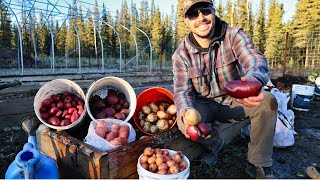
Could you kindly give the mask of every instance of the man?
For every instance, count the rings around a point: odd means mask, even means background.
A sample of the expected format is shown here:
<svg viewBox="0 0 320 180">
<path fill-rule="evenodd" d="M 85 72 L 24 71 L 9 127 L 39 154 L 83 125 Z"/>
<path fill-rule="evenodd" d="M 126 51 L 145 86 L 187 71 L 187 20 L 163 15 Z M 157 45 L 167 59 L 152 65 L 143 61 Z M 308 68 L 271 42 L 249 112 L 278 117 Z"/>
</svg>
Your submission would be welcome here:
<svg viewBox="0 0 320 180">
<path fill-rule="evenodd" d="M 173 56 L 174 92 L 174 98 L 178 111 L 178 116 L 177 120 L 179 129 L 187 138 L 191 137 L 185 132 L 188 125 L 182 118 L 188 109 L 196 109 L 201 115 L 202 122 L 208 122 L 212 123 L 215 119 L 220 122 L 240 121 L 249 118 L 251 123 L 250 143 L 248 145 L 248 164 L 245 171 L 252 177 L 263 178 L 274 178 L 271 169 L 272 164 L 273 142 L 273 138 L 277 115 L 277 103 L 275 98 L 271 93 L 262 91 L 258 96 L 241 99 L 235 99 L 226 95 L 223 89 L 224 83 L 231 80 L 252 81 L 257 81 L 264 85 L 269 81 L 269 71 L 265 57 L 255 48 L 251 40 L 248 36 L 241 28 L 229 27 L 227 23 L 215 16 L 215 11 L 211 0 L 185 0 L 183 12 L 185 17 L 185 23 L 191 32 L 186 37 L 175 52 Z M 197 141 L 207 147 L 208 153 L 203 155 L 201 160 L 210 165 L 214 165 L 217 160 L 217 155 L 223 144 L 223 140 L 216 131 L 213 131 L 211 138 Z"/>
</svg>

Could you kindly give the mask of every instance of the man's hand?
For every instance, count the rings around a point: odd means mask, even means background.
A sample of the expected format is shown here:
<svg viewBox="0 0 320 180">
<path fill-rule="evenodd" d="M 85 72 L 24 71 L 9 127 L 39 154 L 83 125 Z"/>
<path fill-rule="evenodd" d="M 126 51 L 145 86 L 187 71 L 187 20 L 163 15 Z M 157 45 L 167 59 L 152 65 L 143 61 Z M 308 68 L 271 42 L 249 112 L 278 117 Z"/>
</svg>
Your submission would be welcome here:
<svg viewBox="0 0 320 180">
<path fill-rule="evenodd" d="M 255 96 L 242 99 L 235 99 L 235 101 L 248 107 L 258 107 L 260 106 L 260 102 L 264 100 L 264 96 L 262 92 L 262 90 L 258 96 Z M 247 81 L 247 78 L 242 76 L 241 81 Z"/>
<path fill-rule="evenodd" d="M 190 138 L 190 137 L 186 132 L 186 131 L 189 126 L 184 120 L 183 118 L 186 111 L 185 109 L 182 114 L 181 113 L 180 117 L 177 117 L 177 124 L 180 131 L 184 134 L 186 138 Z"/>
</svg>

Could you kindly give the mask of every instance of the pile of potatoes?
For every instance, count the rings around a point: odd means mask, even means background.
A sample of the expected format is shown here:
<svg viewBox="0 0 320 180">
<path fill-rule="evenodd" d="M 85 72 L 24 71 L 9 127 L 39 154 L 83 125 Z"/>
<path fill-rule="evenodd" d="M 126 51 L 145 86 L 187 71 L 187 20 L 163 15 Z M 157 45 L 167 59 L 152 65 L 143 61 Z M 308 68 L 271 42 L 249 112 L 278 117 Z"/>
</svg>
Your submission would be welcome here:
<svg viewBox="0 0 320 180">
<path fill-rule="evenodd" d="M 125 125 L 121 125 L 117 123 L 113 123 L 110 128 L 105 121 L 101 120 L 99 120 L 95 128 L 95 133 L 106 140 L 110 143 L 114 145 L 122 145 L 127 143 L 130 129 L 129 126 Z"/>
<path fill-rule="evenodd" d="M 126 98 L 125 94 L 114 89 L 109 88 L 111 89 L 108 89 L 108 94 L 103 100 L 99 95 L 95 95 L 90 99 L 89 104 L 90 110 L 95 119 L 113 118 L 121 120 L 125 120 L 125 118 L 129 115 L 129 111 L 128 109 L 130 105 Z"/>
<path fill-rule="evenodd" d="M 41 108 L 39 109 L 40 115 L 41 118 L 46 122 L 51 125 L 56 126 L 66 126 L 71 124 L 77 121 L 82 114 L 84 110 L 84 101 L 76 95 L 72 93 L 68 92 L 62 92 L 62 93 L 50 95 L 52 96 L 42 101 Z"/>
<path fill-rule="evenodd" d="M 175 104 L 170 104 L 167 102 L 163 101 L 160 101 L 156 102 L 150 102 L 146 105 L 142 106 L 141 110 L 139 111 L 137 115 L 141 126 L 145 132 L 154 134 L 160 131 L 164 131 L 169 129 L 176 119 L 177 108 L 176 108 Z"/>
<path fill-rule="evenodd" d="M 159 148 L 154 149 L 150 147 L 146 147 L 144 150 L 143 154 L 140 158 L 140 164 L 144 169 L 149 171 L 153 173 L 162 174 L 160 175 L 172 174 L 176 174 L 186 169 L 188 165 L 187 161 L 183 159 L 184 155 L 179 151 L 176 153 L 170 156 L 168 150 L 163 150 Z"/>
</svg>

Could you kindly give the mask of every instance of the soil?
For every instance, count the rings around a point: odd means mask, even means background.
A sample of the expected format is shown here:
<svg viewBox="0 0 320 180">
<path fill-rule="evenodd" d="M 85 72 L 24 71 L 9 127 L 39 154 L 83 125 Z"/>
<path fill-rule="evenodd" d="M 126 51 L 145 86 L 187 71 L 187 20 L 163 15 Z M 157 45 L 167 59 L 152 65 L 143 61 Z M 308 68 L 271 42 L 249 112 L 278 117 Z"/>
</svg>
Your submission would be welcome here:
<svg viewBox="0 0 320 180">
<path fill-rule="evenodd" d="M 295 136 L 295 143 L 293 146 L 285 148 L 274 148 L 273 158 L 274 162 L 273 170 L 276 177 L 281 179 L 302 178 L 309 178 L 306 174 L 306 168 L 311 165 L 318 167 L 320 167 L 320 97 L 316 97 L 312 102 L 310 109 L 308 112 L 295 111 L 295 131 L 298 133 Z M 205 179 L 208 178 L 239 178 L 246 179 L 250 177 L 245 172 L 247 154 L 247 145 L 250 139 L 238 137 L 229 144 L 224 146 L 219 155 L 218 163 L 214 166 L 208 166 L 204 164 L 198 159 L 191 161 L 191 170 L 189 178 Z M 4 178 L 6 170 L 15 157 L 18 152 L 22 150 L 23 146 L 27 141 L 26 133 L 21 129 L 11 130 L 7 131 L 0 131 L 0 140 L 1 144 L 0 151 L 0 179 Z M 284 91 L 290 89 L 291 85 L 296 83 L 300 83 L 302 84 L 306 82 L 302 77 L 301 79 L 294 77 L 282 77 L 272 81 L 276 87 Z M 28 93 L 32 94 L 35 92 L 30 92 Z"/>
</svg>

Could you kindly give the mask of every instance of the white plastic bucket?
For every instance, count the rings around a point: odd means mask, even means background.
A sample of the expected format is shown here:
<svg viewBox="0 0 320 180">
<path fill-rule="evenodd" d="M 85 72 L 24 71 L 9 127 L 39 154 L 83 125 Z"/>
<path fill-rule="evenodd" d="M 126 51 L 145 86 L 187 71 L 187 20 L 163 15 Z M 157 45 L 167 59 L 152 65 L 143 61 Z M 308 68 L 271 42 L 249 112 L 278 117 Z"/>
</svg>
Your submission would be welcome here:
<svg viewBox="0 0 320 180">
<path fill-rule="evenodd" d="M 188 158 L 184 155 L 183 160 L 185 160 L 187 163 L 188 164 L 185 170 L 176 174 L 161 175 L 159 174 L 153 173 L 144 169 L 141 165 L 140 162 L 140 160 L 143 154 L 141 154 L 138 160 L 137 166 L 137 170 L 139 177 L 139 179 L 156 179 L 160 180 L 165 179 L 188 179 L 188 178 L 190 174 L 190 162 Z M 164 150 L 168 150 L 170 156 L 176 154 L 177 152 L 172 150 L 166 149 L 161 149 Z"/>
<path fill-rule="evenodd" d="M 38 91 L 34 99 L 34 110 L 38 119 L 44 124 L 49 127 L 53 129 L 62 130 L 70 129 L 80 125 L 84 119 L 87 110 L 85 106 L 83 112 L 76 122 L 66 126 L 54 126 L 47 123 L 46 122 L 46 121 L 41 118 L 40 111 L 39 111 L 44 100 L 50 98 L 52 94 L 53 95 L 65 92 L 69 92 L 76 95 L 82 99 L 83 100 L 85 100 L 85 95 L 83 91 L 79 85 L 72 81 L 67 79 L 57 79 L 50 81 L 43 85 Z"/>
<path fill-rule="evenodd" d="M 129 113 L 127 117 L 126 117 L 124 121 L 129 121 L 133 115 L 135 111 L 136 105 L 136 95 L 133 88 L 132 87 L 128 82 L 120 78 L 111 76 L 109 77 L 105 77 L 98 80 L 92 83 L 89 88 L 87 92 L 85 100 L 85 104 L 87 111 L 89 115 L 92 120 L 96 120 L 91 111 L 89 105 L 90 100 L 94 95 L 98 95 L 102 98 L 105 98 L 108 94 L 108 89 L 115 89 L 125 94 L 126 98 L 130 105 L 129 106 Z"/>
<path fill-rule="evenodd" d="M 315 87 L 311 86 L 295 84 L 293 84 L 292 86 L 292 90 L 291 107 L 294 109 L 301 111 L 309 111 L 310 105 L 312 100 L 314 96 L 314 93 Z"/>
</svg>

